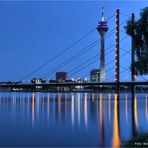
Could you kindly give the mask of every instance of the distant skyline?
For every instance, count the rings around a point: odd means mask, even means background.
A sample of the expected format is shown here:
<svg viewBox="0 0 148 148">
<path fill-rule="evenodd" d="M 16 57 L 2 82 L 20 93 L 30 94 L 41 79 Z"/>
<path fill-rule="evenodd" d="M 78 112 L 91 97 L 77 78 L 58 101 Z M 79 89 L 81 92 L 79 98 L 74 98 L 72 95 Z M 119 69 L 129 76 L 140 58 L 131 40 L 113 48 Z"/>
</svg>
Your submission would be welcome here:
<svg viewBox="0 0 148 148">
<path fill-rule="evenodd" d="M 114 14 L 115 14 L 116 9 L 119 8 L 121 13 L 131 16 L 131 14 L 133 11 L 138 19 L 140 10 L 148 5 L 148 2 L 144 1 L 140 1 L 128 2 L 128 8 L 127 5 L 127 1 L 97 1 L 84 1 L 78 1 L 74 2 L 70 1 L 24 1 L 0 1 L 0 64 L 1 70 L 0 77 L 0 81 L 4 81 L 8 80 L 15 81 L 19 80 L 50 59 L 60 52 L 75 41 L 81 38 L 85 34 L 91 30 L 97 27 L 97 23 L 101 20 L 101 12 L 102 6 L 104 6 L 105 16 L 105 20 Z M 64 54 L 49 64 L 38 72 L 32 75 L 30 78 L 39 77 L 53 68 L 60 64 L 73 55 L 97 39 L 101 39 L 96 29 L 93 33 L 73 47 Z M 88 52 L 78 58 L 74 61 L 57 71 L 66 71 L 68 72 L 82 63 L 83 63 L 98 53 L 100 53 L 100 45 L 97 45 Z M 99 68 L 99 57 L 97 62 L 96 62 L 81 71 L 72 77 L 89 77 L 90 73 L 90 70 L 94 69 Z M 123 67 L 130 68 L 130 53 L 121 58 L 121 64 Z M 129 51 L 131 47 L 130 42 L 130 37 L 121 42 L 120 47 L 127 51 Z M 115 35 L 106 39 L 105 46 L 107 49 L 110 45 L 115 44 Z M 109 30 L 108 32 L 115 28 L 115 17 L 108 21 L 109 26 Z M 121 74 L 121 80 L 130 80 L 130 72 L 126 72 Z M 106 63 L 114 59 L 115 54 L 116 53 L 112 52 L 106 56 Z M 121 14 L 120 23 L 124 22 L 129 18 L 126 16 Z M 107 72 L 107 77 L 112 77 L 114 74 L 114 70 Z M 108 69 L 115 65 L 113 63 L 106 66 L 106 69 Z M 49 79 L 54 79 L 56 75 L 52 75 L 46 78 Z M 127 24 L 125 22 L 119 30 L 125 31 L 123 27 Z M 120 39 L 127 35 L 121 32 L 120 35 Z M 125 51 L 120 51 L 122 55 Z M 125 70 L 121 68 L 121 71 Z"/>
</svg>

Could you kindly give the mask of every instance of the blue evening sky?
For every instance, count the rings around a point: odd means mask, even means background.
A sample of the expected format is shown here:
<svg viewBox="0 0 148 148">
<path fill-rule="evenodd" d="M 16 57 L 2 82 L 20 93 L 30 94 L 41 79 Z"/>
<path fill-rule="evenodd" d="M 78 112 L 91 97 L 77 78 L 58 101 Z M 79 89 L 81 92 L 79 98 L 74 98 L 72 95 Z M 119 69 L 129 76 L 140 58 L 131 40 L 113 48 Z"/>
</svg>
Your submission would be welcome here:
<svg viewBox="0 0 148 148">
<path fill-rule="evenodd" d="M 19 80 L 25 76 L 39 66 L 43 64 L 60 52 L 69 45 L 75 41 L 79 39 L 86 33 L 95 28 L 96 28 L 98 22 L 101 18 L 101 9 L 104 5 L 105 13 L 105 18 L 109 18 L 111 15 L 115 14 L 116 9 L 119 8 L 122 13 L 130 16 L 133 11 L 138 18 L 139 14 L 141 8 L 148 6 L 148 1 L 109 1 L 74 1 L 12 1 L 0 1 L 0 65 L 1 69 L 0 76 L 0 81 L 13 80 Z M 39 71 L 25 80 L 31 79 L 33 77 L 39 77 L 45 73 L 51 70 L 66 60 L 70 57 L 89 45 L 89 44 L 98 39 L 101 39 L 96 29 L 95 31 L 86 38 L 70 49 L 65 53 Z M 67 65 L 66 65 L 57 71 L 65 71 L 69 72 L 95 55 L 100 53 L 100 43 L 87 52 L 73 61 Z M 70 77 L 89 77 L 90 70 L 94 69 L 99 67 L 99 56 L 98 61 L 88 66 L 82 70 Z M 130 62 L 130 53 L 121 58 L 121 65 L 129 70 Z M 130 43 L 130 36 L 120 43 L 120 47 L 125 50 L 129 52 L 131 46 Z M 115 44 L 115 34 L 106 39 L 105 43 L 106 49 L 113 44 Z M 124 31 L 125 22 L 129 18 L 126 16 L 121 14 L 120 20 L 121 24 L 123 21 L 124 23 L 119 30 Z M 114 81 L 114 69 L 106 72 L 107 77 L 110 81 Z M 106 63 L 107 63 L 113 60 L 115 56 L 115 52 L 114 51 L 107 55 L 106 56 Z M 121 74 L 121 80 L 130 80 L 130 72 L 125 72 Z M 108 21 L 109 25 L 109 31 L 115 27 L 115 17 Z M 114 66 L 114 62 L 106 65 L 106 70 L 107 70 Z M 51 74 L 45 79 L 51 79 L 55 78 L 55 74 Z M 120 34 L 120 39 L 127 35 L 122 32 Z M 108 51 L 114 49 L 113 45 Z M 121 55 L 125 53 L 124 51 L 121 51 Z M 125 69 L 121 68 L 121 72 Z"/>
</svg>

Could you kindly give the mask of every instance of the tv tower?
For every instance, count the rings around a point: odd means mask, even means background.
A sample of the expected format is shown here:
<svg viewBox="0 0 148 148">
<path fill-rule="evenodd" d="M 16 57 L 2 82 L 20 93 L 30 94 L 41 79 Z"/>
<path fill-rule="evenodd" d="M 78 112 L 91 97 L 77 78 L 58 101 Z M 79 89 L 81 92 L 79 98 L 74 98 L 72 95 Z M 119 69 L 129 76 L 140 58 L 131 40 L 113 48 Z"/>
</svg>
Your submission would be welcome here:
<svg viewBox="0 0 148 148">
<path fill-rule="evenodd" d="M 98 23 L 97 29 L 101 37 L 101 48 L 100 52 L 101 50 L 100 55 L 100 82 L 105 82 L 106 79 L 105 76 L 106 78 L 105 73 L 105 51 L 104 38 L 105 34 L 108 30 L 109 29 L 108 24 L 109 23 L 105 22 L 104 15 L 104 7 L 102 7 L 102 20 L 99 22 Z"/>
</svg>

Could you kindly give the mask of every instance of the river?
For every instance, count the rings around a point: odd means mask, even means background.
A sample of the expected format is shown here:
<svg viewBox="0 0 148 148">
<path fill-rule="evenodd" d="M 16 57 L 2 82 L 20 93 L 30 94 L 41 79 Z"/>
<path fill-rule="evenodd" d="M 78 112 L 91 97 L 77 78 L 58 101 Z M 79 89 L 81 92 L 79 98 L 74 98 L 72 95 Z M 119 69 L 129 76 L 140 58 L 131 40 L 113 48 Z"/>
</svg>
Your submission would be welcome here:
<svg viewBox="0 0 148 148">
<path fill-rule="evenodd" d="M 138 135 L 148 133 L 148 94 L 143 93 L 139 93 L 133 96 L 129 93 L 121 93 L 120 95 L 112 93 L 43 93 L 17 93 L 0 93 L 0 146 L 27 147 L 32 146 L 37 147 L 41 146 L 41 147 L 45 146 L 60 147 L 60 146 L 67 147 L 75 146 L 84 147 L 119 147 Z"/>
</svg>

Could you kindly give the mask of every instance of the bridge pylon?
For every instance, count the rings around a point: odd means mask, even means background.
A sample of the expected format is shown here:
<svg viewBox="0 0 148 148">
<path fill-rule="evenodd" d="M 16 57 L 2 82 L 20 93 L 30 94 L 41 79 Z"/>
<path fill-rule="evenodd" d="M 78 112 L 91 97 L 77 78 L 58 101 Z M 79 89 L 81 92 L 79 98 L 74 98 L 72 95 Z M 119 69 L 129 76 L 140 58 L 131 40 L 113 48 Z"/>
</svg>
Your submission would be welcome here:
<svg viewBox="0 0 148 148">
<path fill-rule="evenodd" d="M 119 92 L 119 89 L 120 85 L 119 87 L 120 77 L 120 68 L 119 70 L 120 66 L 120 60 L 119 56 L 120 58 L 119 46 L 120 48 L 119 43 L 119 26 L 120 28 L 119 23 L 119 18 L 120 12 L 119 14 L 119 9 L 117 9 L 116 12 L 116 41 L 115 56 L 115 76 L 116 88 L 116 92 Z"/>
</svg>

